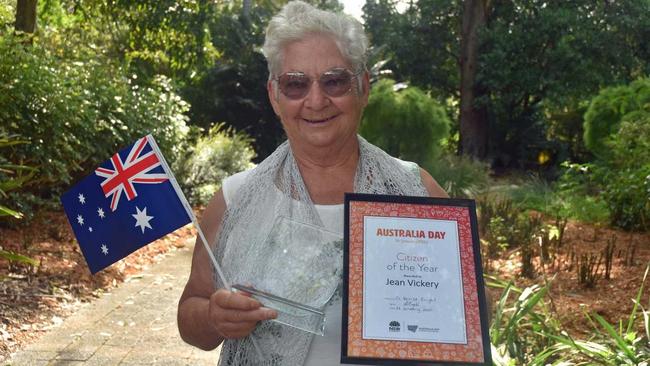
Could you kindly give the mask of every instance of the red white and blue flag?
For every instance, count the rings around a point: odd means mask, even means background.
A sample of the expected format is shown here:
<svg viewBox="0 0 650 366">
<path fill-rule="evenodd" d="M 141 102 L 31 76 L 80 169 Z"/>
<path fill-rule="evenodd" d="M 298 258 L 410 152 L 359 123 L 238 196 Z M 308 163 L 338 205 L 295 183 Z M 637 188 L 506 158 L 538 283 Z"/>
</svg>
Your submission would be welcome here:
<svg viewBox="0 0 650 366">
<path fill-rule="evenodd" d="M 116 153 L 96 169 L 94 173 L 86 177 L 64 194 L 61 199 L 66 214 L 92 273 L 96 273 L 147 244 L 193 221 L 191 210 L 185 199 L 152 136 L 148 135 Z"/>
</svg>

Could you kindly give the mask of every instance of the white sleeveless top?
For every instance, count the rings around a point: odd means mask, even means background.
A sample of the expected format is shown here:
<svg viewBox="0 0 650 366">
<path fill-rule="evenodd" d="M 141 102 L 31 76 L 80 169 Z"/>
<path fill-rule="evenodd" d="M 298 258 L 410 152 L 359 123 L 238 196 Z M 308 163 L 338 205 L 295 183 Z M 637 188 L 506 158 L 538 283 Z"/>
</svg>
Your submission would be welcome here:
<svg viewBox="0 0 650 366">
<path fill-rule="evenodd" d="M 325 325 L 324 336 L 314 336 L 304 366 L 319 366 L 340 365 L 341 343 L 342 311 L 342 302 L 340 298 L 333 301 L 326 307 L 325 311 L 326 321 Z M 331 231 L 343 234 L 343 226 L 344 204 L 336 205 L 314 205 L 325 227 Z M 232 175 L 224 180 L 222 186 L 223 195 L 227 206 L 229 205 L 235 194 L 245 181 L 250 171 L 248 170 Z"/>
</svg>

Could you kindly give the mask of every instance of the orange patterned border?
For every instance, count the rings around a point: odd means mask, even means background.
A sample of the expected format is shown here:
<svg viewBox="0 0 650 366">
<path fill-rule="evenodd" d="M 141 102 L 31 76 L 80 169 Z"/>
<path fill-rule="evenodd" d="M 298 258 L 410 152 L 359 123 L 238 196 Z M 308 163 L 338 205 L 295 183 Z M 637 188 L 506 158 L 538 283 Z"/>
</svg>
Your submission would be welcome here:
<svg viewBox="0 0 650 366">
<path fill-rule="evenodd" d="M 442 206 L 402 203 L 351 201 L 349 224 L 348 328 L 347 357 L 426 361 L 485 362 L 484 357 L 477 284 L 469 209 L 465 207 Z M 364 216 L 423 218 L 456 221 L 458 224 L 466 322 L 467 344 L 426 343 L 409 341 L 366 340 L 362 338 L 363 300 L 363 260 Z"/>
</svg>

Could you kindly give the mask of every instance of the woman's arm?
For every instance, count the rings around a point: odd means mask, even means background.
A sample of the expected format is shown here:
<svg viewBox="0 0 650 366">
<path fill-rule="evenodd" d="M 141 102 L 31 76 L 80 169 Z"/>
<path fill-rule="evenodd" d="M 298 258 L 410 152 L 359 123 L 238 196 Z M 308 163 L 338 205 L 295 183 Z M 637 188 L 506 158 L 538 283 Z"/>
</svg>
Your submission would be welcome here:
<svg viewBox="0 0 650 366">
<path fill-rule="evenodd" d="M 420 168 L 420 174 L 422 182 L 431 197 L 445 198 L 449 198 L 449 196 L 444 190 L 426 170 Z"/>
<path fill-rule="evenodd" d="M 178 327 L 182 339 L 186 342 L 204 350 L 210 350 L 216 348 L 225 338 L 243 338 L 252 332 L 258 321 L 271 319 L 277 316 L 275 311 L 262 307 L 259 302 L 241 293 L 235 293 L 222 289 L 215 288 L 212 264 L 204 246 L 198 237 L 193 254 L 190 276 L 179 301 L 177 316 Z M 215 194 L 205 210 L 201 223 L 201 227 L 207 239 L 216 238 L 220 223 L 226 208 L 226 204 L 221 190 Z"/>
</svg>

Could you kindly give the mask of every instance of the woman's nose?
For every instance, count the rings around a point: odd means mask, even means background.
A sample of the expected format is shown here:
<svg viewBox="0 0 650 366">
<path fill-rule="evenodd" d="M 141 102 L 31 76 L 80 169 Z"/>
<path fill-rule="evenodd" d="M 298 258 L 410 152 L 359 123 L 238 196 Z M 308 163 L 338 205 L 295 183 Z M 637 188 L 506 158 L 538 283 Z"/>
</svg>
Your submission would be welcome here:
<svg viewBox="0 0 650 366">
<path fill-rule="evenodd" d="M 327 95 L 325 94 L 317 81 L 314 81 L 311 86 L 309 91 L 305 99 L 305 106 L 312 109 L 316 110 L 320 110 L 329 105 L 330 101 Z"/>
</svg>

